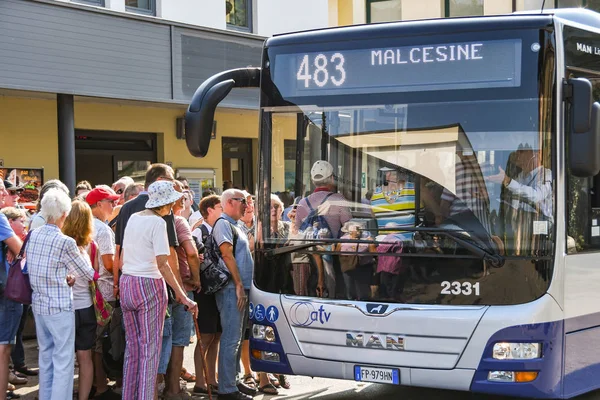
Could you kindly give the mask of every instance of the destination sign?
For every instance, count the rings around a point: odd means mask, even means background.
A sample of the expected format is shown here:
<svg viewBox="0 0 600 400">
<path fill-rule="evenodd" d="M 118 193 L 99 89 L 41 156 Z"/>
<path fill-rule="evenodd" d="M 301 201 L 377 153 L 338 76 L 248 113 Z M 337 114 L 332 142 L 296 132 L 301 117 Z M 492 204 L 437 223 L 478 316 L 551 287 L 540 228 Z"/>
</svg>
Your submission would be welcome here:
<svg viewBox="0 0 600 400">
<path fill-rule="evenodd" d="M 395 47 L 376 47 L 335 51 L 277 54 L 272 72 L 274 80 L 281 94 L 285 97 L 379 93 L 437 90 L 473 89 L 490 88 L 515 87 L 521 86 L 521 51 L 522 43 L 520 39 L 501 40 Z"/>
</svg>

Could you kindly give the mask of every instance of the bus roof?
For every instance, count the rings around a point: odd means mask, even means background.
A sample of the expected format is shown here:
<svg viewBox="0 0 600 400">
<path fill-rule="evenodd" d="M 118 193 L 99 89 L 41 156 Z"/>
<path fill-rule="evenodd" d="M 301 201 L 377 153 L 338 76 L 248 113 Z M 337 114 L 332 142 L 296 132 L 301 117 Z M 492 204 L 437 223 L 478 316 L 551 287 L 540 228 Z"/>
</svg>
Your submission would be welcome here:
<svg viewBox="0 0 600 400">
<path fill-rule="evenodd" d="M 535 13 L 531 11 L 497 16 L 464 17 L 380 23 L 329 28 L 276 35 L 266 41 L 266 47 L 324 42 L 348 41 L 369 38 L 386 37 L 402 35 L 407 36 L 429 34 L 439 34 L 486 30 L 492 28 L 496 30 L 512 29 L 543 28 L 553 24 L 553 17 L 558 17 L 565 21 L 592 27 L 600 27 L 600 14 L 590 10 L 581 8 L 567 8 L 563 9 L 551 9 Z"/>
</svg>

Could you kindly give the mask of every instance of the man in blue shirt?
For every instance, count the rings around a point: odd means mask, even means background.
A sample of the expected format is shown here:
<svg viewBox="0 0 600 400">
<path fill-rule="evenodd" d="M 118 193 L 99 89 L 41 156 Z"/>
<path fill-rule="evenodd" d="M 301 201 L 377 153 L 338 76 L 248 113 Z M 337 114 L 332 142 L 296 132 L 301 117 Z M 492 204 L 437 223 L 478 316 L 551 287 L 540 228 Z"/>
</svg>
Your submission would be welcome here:
<svg viewBox="0 0 600 400">
<path fill-rule="evenodd" d="M 245 213 L 247 201 L 242 191 L 235 189 L 227 189 L 221 196 L 221 204 L 223 208 L 222 218 L 215 223 L 212 234 L 219 247 L 221 256 L 231 275 L 229 283 L 222 289 L 216 293 L 215 297 L 220 314 L 222 330 L 218 362 L 219 380 L 219 399 L 249 400 L 251 397 L 239 391 L 241 385 L 236 385 L 236 377 L 240 361 L 240 346 L 243 329 L 248 319 L 248 294 L 252 280 L 253 262 L 247 237 L 236 223 Z"/>
</svg>

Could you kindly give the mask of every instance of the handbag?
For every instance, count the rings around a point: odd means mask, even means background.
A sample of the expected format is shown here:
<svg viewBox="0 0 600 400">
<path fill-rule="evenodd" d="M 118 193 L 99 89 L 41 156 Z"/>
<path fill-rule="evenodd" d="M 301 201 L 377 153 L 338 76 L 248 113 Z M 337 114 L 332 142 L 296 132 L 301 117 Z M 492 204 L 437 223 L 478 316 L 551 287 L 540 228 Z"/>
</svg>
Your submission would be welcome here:
<svg viewBox="0 0 600 400">
<path fill-rule="evenodd" d="M 204 261 L 200 269 L 200 275 L 202 291 L 205 294 L 215 294 L 229 283 L 231 275 L 223 260 L 216 240 L 211 232 L 206 239 L 205 245 L 206 249 L 204 256 Z M 235 254 L 237 239 L 237 234 L 236 227 L 226 220 L 225 223 L 230 223 L 233 237 L 233 254 Z M 220 218 L 215 222 L 214 227 L 220 220 L 225 218 Z"/>
<path fill-rule="evenodd" d="M 112 314 L 113 308 L 109 303 L 105 301 L 96 281 L 92 280 L 89 285 L 95 312 L 97 324 L 101 326 L 106 326 L 110 322 Z M 99 265 L 97 255 L 98 252 L 96 243 L 92 241 L 90 245 L 91 249 L 90 259 L 94 269 L 98 274 Z"/>
<path fill-rule="evenodd" d="M 4 292 L 4 297 L 10 300 L 23 304 L 31 305 L 32 299 L 32 290 L 29 279 L 29 276 L 23 272 L 26 262 L 23 257 L 25 250 L 25 248 L 31 234 L 31 230 L 24 241 L 19 253 L 10 265 L 6 286 Z"/>
</svg>

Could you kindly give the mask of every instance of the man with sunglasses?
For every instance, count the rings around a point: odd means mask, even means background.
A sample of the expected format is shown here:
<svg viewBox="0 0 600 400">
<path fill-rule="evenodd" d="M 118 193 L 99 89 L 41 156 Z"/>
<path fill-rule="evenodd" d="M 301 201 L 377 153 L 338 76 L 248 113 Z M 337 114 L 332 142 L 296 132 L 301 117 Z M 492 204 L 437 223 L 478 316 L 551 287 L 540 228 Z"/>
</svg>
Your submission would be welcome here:
<svg viewBox="0 0 600 400">
<path fill-rule="evenodd" d="M 191 207 L 194 213 L 195 212 L 199 210 L 199 209 L 194 199 L 194 194 L 193 190 L 191 190 L 188 179 L 183 176 L 179 176 L 178 175 L 177 180 L 183 184 L 183 190 L 189 192 L 191 196 L 192 202 Z"/>
<path fill-rule="evenodd" d="M 219 383 L 219 400 L 247 400 L 252 398 L 241 391 L 251 394 L 256 394 L 256 389 L 250 388 L 242 383 L 237 383 L 237 375 L 240 365 L 240 347 L 244 326 L 248 320 L 248 294 L 252 280 L 253 264 L 248 238 L 237 224 L 247 208 L 247 200 L 242 191 L 235 189 L 227 189 L 221 196 L 221 204 L 223 208 L 222 218 L 215 222 L 212 233 L 214 239 L 219 248 L 223 260 L 231 275 L 230 279 L 227 285 L 216 293 L 215 297 L 221 320 L 222 331 L 218 361 Z"/>
<path fill-rule="evenodd" d="M 8 194 L 4 199 L 3 203 L 0 203 L 1 208 L 8 207 L 18 207 L 18 201 L 20 198 L 20 194 L 25 190 L 21 187 L 15 185 L 11 182 L 7 180 L 4 180 L 4 186 Z"/>
<path fill-rule="evenodd" d="M 112 190 L 114 190 L 116 194 L 120 196 L 118 200 L 118 204 L 116 205 L 123 205 L 125 202 L 125 190 L 127 186 L 134 183 L 134 181 L 131 177 L 125 176 L 114 182 L 112 186 Z"/>
</svg>

